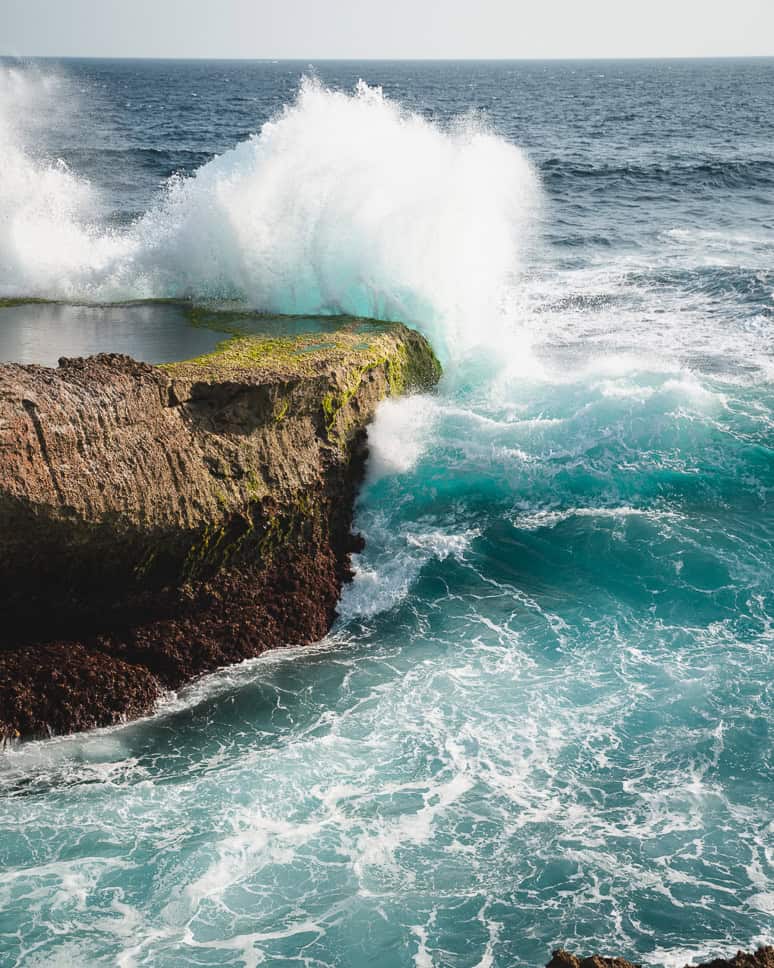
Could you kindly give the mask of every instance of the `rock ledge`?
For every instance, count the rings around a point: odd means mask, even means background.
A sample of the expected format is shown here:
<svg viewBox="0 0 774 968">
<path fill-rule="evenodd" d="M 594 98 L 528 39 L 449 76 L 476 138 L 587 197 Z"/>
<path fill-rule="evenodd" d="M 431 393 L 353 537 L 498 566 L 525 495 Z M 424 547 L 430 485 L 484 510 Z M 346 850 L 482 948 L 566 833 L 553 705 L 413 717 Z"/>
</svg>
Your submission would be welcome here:
<svg viewBox="0 0 774 968">
<path fill-rule="evenodd" d="M 330 630 L 342 584 L 350 576 L 349 555 L 361 545 L 351 531 L 354 498 L 364 470 L 366 429 L 379 401 L 387 395 L 432 387 L 441 367 L 423 337 L 403 326 L 342 317 L 335 328 L 282 339 L 235 335 L 205 357 L 157 368 L 117 354 L 61 360 L 58 368 L 0 365 L 0 739 L 43 736 L 111 724 L 149 711 L 165 689 L 176 688 L 195 676 L 277 646 L 317 641 Z"/>
</svg>

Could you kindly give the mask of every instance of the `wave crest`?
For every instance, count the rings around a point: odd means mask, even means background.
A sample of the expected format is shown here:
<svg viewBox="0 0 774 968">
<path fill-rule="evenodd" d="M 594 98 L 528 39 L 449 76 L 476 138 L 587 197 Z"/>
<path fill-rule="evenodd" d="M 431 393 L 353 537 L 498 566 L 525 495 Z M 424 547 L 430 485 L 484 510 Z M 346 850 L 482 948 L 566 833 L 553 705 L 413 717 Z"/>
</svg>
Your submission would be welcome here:
<svg viewBox="0 0 774 968">
<path fill-rule="evenodd" d="M 444 129 L 406 110 L 361 80 L 352 94 L 329 90 L 315 79 L 303 79 L 297 98 L 255 135 L 201 167 L 189 178 L 172 178 L 159 202 L 124 232 L 99 230 L 92 189 L 62 164 L 41 164 L 29 156 L 11 134 L 6 152 L 13 172 L 0 194 L 0 293 L 97 300 L 162 297 L 239 301 L 254 309 L 283 313 L 348 313 L 408 321 L 426 330 L 446 354 L 481 343 L 487 320 L 496 320 L 505 287 L 518 267 L 522 247 L 540 194 L 537 176 L 523 153 L 469 116 Z M 9 96 L 0 93 L 0 127 L 8 116 Z"/>
</svg>

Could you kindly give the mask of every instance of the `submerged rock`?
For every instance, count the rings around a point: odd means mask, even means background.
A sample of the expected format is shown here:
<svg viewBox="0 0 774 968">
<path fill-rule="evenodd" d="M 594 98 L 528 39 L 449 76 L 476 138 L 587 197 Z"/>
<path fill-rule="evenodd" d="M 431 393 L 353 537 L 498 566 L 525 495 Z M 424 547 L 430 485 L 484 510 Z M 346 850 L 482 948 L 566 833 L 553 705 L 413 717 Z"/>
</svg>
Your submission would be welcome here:
<svg viewBox="0 0 774 968">
<path fill-rule="evenodd" d="M 562 949 L 558 949 L 553 952 L 551 961 L 547 964 L 546 968 L 641 968 L 640 964 L 635 964 L 620 958 L 611 958 L 595 955 L 588 957 L 580 958 Z M 696 968 L 774 968 L 774 947 L 762 947 L 752 954 L 740 951 L 731 959 L 717 959 L 698 966 Z"/>
<path fill-rule="evenodd" d="M 164 689 L 175 688 L 195 676 L 282 644 L 304 644 L 321 639 L 331 627 L 342 583 L 350 577 L 350 554 L 362 544 L 351 532 L 354 498 L 364 470 L 366 427 L 379 401 L 387 395 L 433 386 L 441 367 L 423 337 L 401 325 L 343 319 L 338 329 L 282 339 L 237 336 L 199 359 L 157 368 L 117 354 L 61 360 L 58 368 L 0 365 L 0 738 L 39 736 L 110 724 L 149 711 Z"/>
</svg>

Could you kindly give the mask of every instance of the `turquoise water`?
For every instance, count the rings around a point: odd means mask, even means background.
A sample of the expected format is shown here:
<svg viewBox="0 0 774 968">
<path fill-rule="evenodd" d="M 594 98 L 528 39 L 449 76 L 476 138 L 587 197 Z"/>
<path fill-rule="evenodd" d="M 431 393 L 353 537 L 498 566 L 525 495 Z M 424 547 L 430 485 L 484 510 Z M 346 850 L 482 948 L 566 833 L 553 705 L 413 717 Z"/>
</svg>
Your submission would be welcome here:
<svg viewBox="0 0 774 968">
<path fill-rule="evenodd" d="M 368 541 L 331 636 L 317 647 L 278 652 L 199 681 L 146 720 L 118 729 L 24 745 L 3 754 L 0 776 L 0 965 L 259 965 L 493 968 L 544 965 L 553 946 L 613 952 L 666 968 L 774 939 L 773 701 L 774 585 L 772 314 L 771 126 L 763 110 L 774 68 L 764 61 L 665 65 L 320 65 L 322 79 L 348 89 L 360 73 L 423 110 L 436 123 L 471 106 L 489 112 L 498 139 L 472 150 L 382 116 L 379 102 L 306 101 L 256 156 L 277 178 L 309 156 L 308 131 L 320 130 L 319 192 L 292 194 L 318 232 L 281 238 L 286 265 L 315 264 L 315 286 L 288 291 L 267 263 L 222 260 L 208 283 L 221 295 L 250 297 L 257 277 L 268 307 L 395 313 L 401 304 L 444 356 L 446 373 L 437 394 L 384 403 L 370 432 L 371 459 L 356 521 Z M 173 91 L 209 90 L 210 110 L 223 103 L 222 85 L 283 100 L 291 66 L 153 66 L 177 79 Z M 100 268 L 29 269 L 30 288 L 134 286 L 146 245 L 131 236 L 108 283 Z M 343 158 L 329 147 L 354 118 L 400 158 L 413 152 L 427 207 L 421 208 L 397 161 L 390 183 L 347 143 Z M 143 86 L 142 70 L 93 64 L 67 67 L 81 79 Z M 471 225 L 474 252 L 439 232 L 440 265 L 420 257 L 439 227 L 458 229 L 460 212 Z M 207 109 L 200 105 L 178 138 L 210 151 Z M 265 187 L 225 158 L 226 185 L 243 184 L 242 208 Z M 502 304 L 495 312 L 483 296 L 499 278 Z M 215 204 L 186 214 L 204 231 Z M 355 211 L 336 188 L 345 179 L 361 205 Z M 529 149 L 530 170 L 510 153 L 515 142 Z M 224 243 L 227 219 L 217 218 L 212 234 Z M 183 150 L 160 123 L 159 142 Z M 151 184 L 134 174 L 132 200 Z M 234 96 L 237 128 L 248 106 Z M 155 253 L 177 266 L 176 247 Z M 519 259 L 501 279 L 490 270 Z M 457 172 L 449 194 L 441 170 Z M 115 225 L 130 217 L 112 205 Z M 519 245 L 506 241 L 515 219 Z M 169 273 L 154 282 L 168 295 Z"/>
</svg>

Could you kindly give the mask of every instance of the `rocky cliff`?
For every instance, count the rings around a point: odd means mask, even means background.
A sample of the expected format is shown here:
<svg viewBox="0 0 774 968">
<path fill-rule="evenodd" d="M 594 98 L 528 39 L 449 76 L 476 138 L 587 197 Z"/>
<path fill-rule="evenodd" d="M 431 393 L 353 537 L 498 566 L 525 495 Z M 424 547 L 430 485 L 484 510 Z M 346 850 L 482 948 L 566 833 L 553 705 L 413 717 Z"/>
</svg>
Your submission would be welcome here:
<svg viewBox="0 0 774 968">
<path fill-rule="evenodd" d="M 61 360 L 58 368 L 6 365 L 0 367 L 0 737 L 47 735 L 111 723 L 149 711 L 165 688 L 176 688 L 191 677 L 282 644 L 302 644 L 321 639 L 331 626 L 342 583 L 349 577 L 349 554 L 360 545 L 351 532 L 354 498 L 364 467 L 366 427 L 379 401 L 387 395 L 431 387 L 441 368 L 423 337 L 401 325 L 342 319 L 335 329 L 282 339 L 235 336 L 207 357 L 158 368 L 116 355 Z"/>
</svg>

